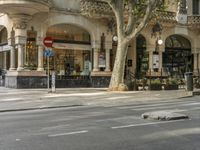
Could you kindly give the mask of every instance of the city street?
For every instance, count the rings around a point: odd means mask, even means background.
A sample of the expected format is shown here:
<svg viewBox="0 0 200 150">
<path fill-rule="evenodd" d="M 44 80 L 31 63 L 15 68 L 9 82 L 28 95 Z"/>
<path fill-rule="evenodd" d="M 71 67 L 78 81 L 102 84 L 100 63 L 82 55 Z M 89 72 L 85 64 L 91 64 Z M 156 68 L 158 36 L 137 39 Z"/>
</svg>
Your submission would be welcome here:
<svg viewBox="0 0 200 150">
<path fill-rule="evenodd" d="M 113 106 L 93 106 L 88 105 L 46 109 L 5 112 L 0 112 L 0 149 L 3 150 L 199 150 L 200 145 L 199 140 L 200 142 L 200 99 L 199 95 L 194 97 L 182 98 L 183 99 L 156 100 L 141 102 L 134 102 Z M 143 112 L 163 110 L 182 113 L 188 115 L 190 119 L 184 120 L 161 121 L 151 120 L 144 120 L 140 117 Z"/>
<path fill-rule="evenodd" d="M 200 14 L 200 0 L 110 0 L 0 0 L 0 150 L 200 150 Z"/>
</svg>

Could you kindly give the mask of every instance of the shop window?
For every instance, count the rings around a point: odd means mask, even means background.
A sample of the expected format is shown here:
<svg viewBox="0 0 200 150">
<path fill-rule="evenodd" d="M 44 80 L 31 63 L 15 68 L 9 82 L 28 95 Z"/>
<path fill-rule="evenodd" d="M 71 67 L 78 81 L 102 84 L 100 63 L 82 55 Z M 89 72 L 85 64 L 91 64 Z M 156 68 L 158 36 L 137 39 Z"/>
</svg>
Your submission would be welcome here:
<svg viewBox="0 0 200 150">
<path fill-rule="evenodd" d="M 146 74 L 146 73 L 148 70 L 149 60 L 149 56 L 147 51 L 146 53 L 146 39 L 141 35 L 139 35 L 136 40 L 137 46 L 137 61 L 136 72 L 137 78 L 143 78 Z"/>
<path fill-rule="evenodd" d="M 183 77 L 185 72 L 192 71 L 193 65 L 193 57 L 191 51 L 191 46 L 190 41 L 182 36 L 178 35 L 172 35 L 166 39 L 165 51 L 163 54 L 163 66 L 164 72 L 166 72 L 169 76 L 174 77 L 182 78 Z"/>
<path fill-rule="evenodd" d="M 192 7 L 193 15 L 199 15 L 199 0 L 193 0 L 192 2 L 192 6 L 194 7 Z"/>
<path fill-rule="evenodd" d="M 36 38 L 37 34 L 36 31 L 34 31 L 33 27 L 32 29 L 27 31 L 27 40 L 25 48 L 25 54 L 24 52 L 25 56 L 24 55 L 25 59 L 25 63 L 24 66 L 26 69 L 35 70 L 37 69 L 38 53 L 36 42 Z"/>
</svg>

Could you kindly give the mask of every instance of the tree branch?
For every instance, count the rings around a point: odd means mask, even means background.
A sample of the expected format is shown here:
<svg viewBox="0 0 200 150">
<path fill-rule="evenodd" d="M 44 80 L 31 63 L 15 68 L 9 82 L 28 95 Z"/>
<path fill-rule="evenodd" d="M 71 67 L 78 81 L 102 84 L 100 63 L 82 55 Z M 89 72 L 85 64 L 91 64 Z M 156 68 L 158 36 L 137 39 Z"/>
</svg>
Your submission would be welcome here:
<svg viewBox="0 0 200 150">
<path fill-rule="evenodd" d="M 132 29 L 132 30 L 128 36 L 127 34 L 127 38 L 128 40 L 131 39 L 139 32 L 143 29 L 151 17 L 152 16 L 152 12 L 156 9 L 156 7 L 159 2 L 159 0 L 149 0 L 147 4 L 147 6 L 144 17 L 142 19 L 137 27 L 133 28 Z"/>
<path fill-rule="evenodd" d="M 134 2 L 130 2 L 129 0 L 128 7 L 128 23 L 125 30 L 126 34 L 128 34 L 133 27 L 134 25 L 134 17 L 133 10 L 132 10 L 135 4 Z"/>
</svg>

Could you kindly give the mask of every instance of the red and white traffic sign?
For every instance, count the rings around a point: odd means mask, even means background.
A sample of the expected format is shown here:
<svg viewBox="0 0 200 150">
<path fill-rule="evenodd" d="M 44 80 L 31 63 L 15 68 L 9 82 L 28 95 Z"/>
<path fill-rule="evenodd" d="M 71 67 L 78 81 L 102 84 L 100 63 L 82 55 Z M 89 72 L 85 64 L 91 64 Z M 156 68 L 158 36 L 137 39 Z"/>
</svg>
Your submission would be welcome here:
<svg viewBox="0 0 200 150">
<path fill-rule="evenodd" d="M 51 48 L 53 44 L 53 40 L 52 37 L 45 37 L 43 41 L 43 44 L 47 47 Z"/>
</svg>

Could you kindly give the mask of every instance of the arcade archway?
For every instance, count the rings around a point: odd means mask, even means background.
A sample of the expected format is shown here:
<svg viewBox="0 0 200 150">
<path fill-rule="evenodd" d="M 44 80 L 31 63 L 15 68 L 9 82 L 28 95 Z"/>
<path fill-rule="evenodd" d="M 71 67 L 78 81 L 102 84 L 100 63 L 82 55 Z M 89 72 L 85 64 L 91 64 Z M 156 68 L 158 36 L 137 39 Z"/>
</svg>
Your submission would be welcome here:
<svg viewBox="0 0 200 150">
<path fill-rule="evenodd" d="M 167 72 L 168 75 L 172 77 L 184 77 L 184 73 L 187 72 L 192 71 L 193 65 L 193 57 L 191 51 L 191 44 L 189 40 L 184 37 L 180 35 L 172 35 L 168 37 L 165 42 L 165 51 L 163 54 L 163 68 L 165 72 Z"/>
<path fill-rule="evenodd" d="M 137 63 L 136 70 L 136 74 L 137 78 L 143 78 L 146 74 L 146 73 L 148 70 L 148 53 L 146 51 L 146 40 L 144 36 L 140 34 L 140 35 L 137 36 L 136 41 L 136 50 L 137 54 L 136 52 L 137 57 L 136 55 L 137 60 L 136 65 Z"/>
<path fill-rule="evenodd" d="M 5 27 L 0 25 L 0 70 L 8 70 L 10 63 L 10 54 L 9 50 L 10 50 L 8 46 L 8 42 L 7 40 L 8 36 L 6 35 L 8 35 L 7 30 Z"/>
<path fill-rule="evenodd" d="M 54 55 L 55 56 L 50 58 L 50 69 L 55 70 L 57 75 L 62 76 L 86 76 L 90 74 L 91 70 L 91 44 L 90 35 L 85 29 L 78 27 L 74 25 L 66 24 L 58 24 L 48 28 L 46 36 L 48 36 L 52 37 L 54 42 L 53 47 Z M 47 61 L 45 60 L 44 66 L 47 67 Z"/>
</svg>

